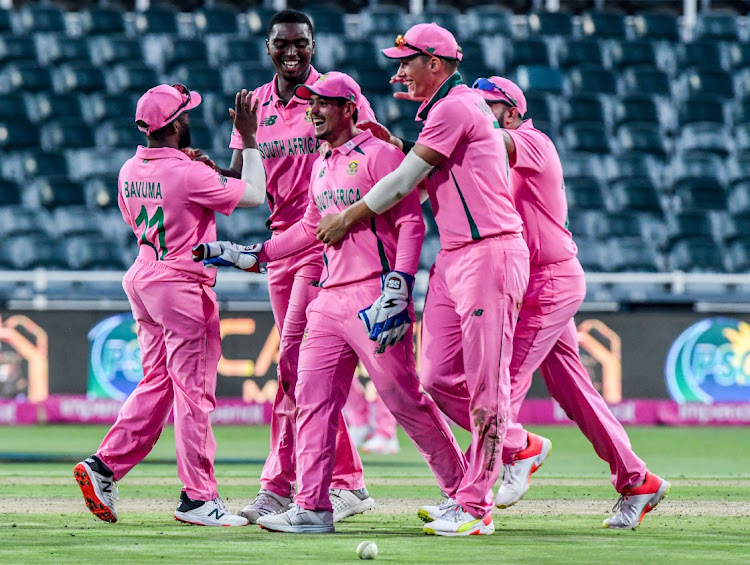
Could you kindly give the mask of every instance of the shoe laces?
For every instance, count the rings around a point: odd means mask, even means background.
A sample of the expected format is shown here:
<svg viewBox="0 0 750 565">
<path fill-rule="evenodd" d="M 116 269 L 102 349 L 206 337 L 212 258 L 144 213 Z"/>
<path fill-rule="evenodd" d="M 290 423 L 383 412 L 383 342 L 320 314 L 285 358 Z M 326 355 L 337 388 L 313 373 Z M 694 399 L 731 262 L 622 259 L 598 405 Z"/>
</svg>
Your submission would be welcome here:
<svg viewBox="0 0 750 565">
<path fill-rule="evenodd" d="M 225 503 L 220 497 L 218 497 L 212 500 L 212 501 L 219 509 L 225 513 L 230 513 L 230 512 Z"/>
<path fill-rule="evenodd" d="M 279 509 L 283 509 L 284 505 L 272 496 L 268 494 L 263 492 L 264 493 L 258 493 L 253 503 L 253 505 L 260 510 L 271 508 L 274 512 Z"/>
<path fill-rule="evenodd" d="M 448 497 L 450 498 L 448 498 L 437 505 L 438 509 L 443 510 L 447 510 L 457 505 L 457 501 L 453 498 Z"/>
<path fill-rule="evenodd" d="M 459 517 L 464 511 L 462 507 L 454 501 L 453 506 L 442 515 L 440 519 L 453 522 L 457 522 Z"/>
<path fill-rule="evenodd" d="M 624 493 L 620 495 L 620 496 L 614 505 L 612 509 L 613 514 L 618 514 L 622 512 L 623 506 L 625 502 L 627 499 L 627 494 Z"/>
<path fill-rule="evenodd" d="M 503 474 L 503 478 L 502 482 L 505 483 L 510 482 L 510 480 L 512 476 L 512 469 L 513 463 L 507 463 L 509 464 L 504 464 Z"/>
</svg>

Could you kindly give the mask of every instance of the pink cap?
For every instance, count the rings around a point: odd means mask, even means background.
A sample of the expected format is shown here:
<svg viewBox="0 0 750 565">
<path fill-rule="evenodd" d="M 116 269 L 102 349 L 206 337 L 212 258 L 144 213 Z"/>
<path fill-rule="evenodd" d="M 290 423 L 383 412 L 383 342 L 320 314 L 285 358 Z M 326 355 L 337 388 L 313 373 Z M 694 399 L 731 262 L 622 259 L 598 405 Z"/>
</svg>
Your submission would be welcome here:
<svg viewBox="0 0 750 565">
<path fill-rule="evenodd" d="M 400 59 L 418 54 L 453 59 L 462 60 L 463 55 L 455 38 L 450 31 L 439 26 L 435 23 L 424 23 L 412 26 L 404 36 L 399 35 L 396 39 L 394 47 L 382 50 L 385 56 L 394 59 Z"/>
<path fill-rule="evenodd" d="M 510 80 L 497 76 L 493 76 L 488 78 L 479 78 L 473 83 L 473 88 L 480 90 L 485 100 L 489 102 L 502 102 L 518 108 L 520 115 L 525 116 L 527 109 L 527 103 L 523 92 L 520 87 Z"/>
<path fill-rule="evenodd" d="M 183 85 L 179 84 L 173 85 L 162 84 L 147 91 L 139 100 L 137 104 L 135 119 L 139 129 L 148 136 L 172 122 L 182 113 L 196 107 L 201 103 L 202 99 L 199 93 L 195 91 L 191 91 Z M 144 122 L 145 126 L 139 123 Z"/>
<path fill-rule="evenodd" d="M 304 100 L 309 100 L 313 94 L 325 98 L 341 98 L 349 100 L 358 105 L 362 95 L 361 90 L 358 84 L 352 77 L 345 73 L 333 71 L 322 75 L 310 86 L 304 84 L 298 85 L 295 89 L 295 95 Z"/>
</svg>

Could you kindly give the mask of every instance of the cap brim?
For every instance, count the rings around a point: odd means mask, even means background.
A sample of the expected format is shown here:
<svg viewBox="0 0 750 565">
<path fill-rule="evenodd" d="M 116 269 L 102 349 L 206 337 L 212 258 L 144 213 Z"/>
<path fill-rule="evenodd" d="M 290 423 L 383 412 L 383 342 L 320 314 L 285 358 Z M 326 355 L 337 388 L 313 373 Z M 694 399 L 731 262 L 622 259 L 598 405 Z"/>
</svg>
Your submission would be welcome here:
<svg viewBox="0 0 750 565">
<path fill-rule="evenodd" d="M 383 49 L 382 52 L 386 57 L 393 59 L 398 59 L 410 57 L 415 55 L 420 54 L 420 51 L 407 47 L 390 47 L 392 48 Z"/>
<path fill-rule="evenodd" d="M 313 94 L 319 95 L 318 93 L 312 90 L 309 86 L 303 84 L 299 85 L 295 88 L 294 94 L 299 98 L 305 100 L 310 100 Z"/>
<path fill-rule="evenodd" d="M 202 98 L 200 94 L 196 91 L 190 91 L 190 103 L 188 103 L 182 111 L 188 111 L 196 107 L 201 104 Z"/>
</svg>

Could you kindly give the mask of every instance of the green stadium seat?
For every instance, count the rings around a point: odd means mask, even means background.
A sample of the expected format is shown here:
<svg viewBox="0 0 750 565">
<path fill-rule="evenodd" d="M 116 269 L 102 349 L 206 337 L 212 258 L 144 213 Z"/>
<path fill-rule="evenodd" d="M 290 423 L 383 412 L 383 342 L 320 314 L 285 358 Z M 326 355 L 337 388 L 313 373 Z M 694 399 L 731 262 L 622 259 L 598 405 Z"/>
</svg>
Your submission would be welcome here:
<svg viewBox="0 0 750 565">
<path fill-rule="evenodd" d="M 750 214 L 745 212 L 743 213 L 731 215 L 724 219 L 724 224 L 723 241 L 728 242 L 735 241 L 739 239 L 746 239 L 750 237 Z"/>
<path fill-rule="evenodd" d="M 723 211 L 727 210 L 727 203 L 726 194 L 717 179 L 713 178 L 685 178 L 674 182 L 671 189 L 674 194 L 671 203 L 672 209 L 676 211 L 697 211 L 714 210 Z"/>
<path fill-rule="evenodd" d="M 102 245 L 102 242 L 89 236 L 81 235 L 65 238 L 62 244 L 66 269 L 74 270 L 122 270 L 123 262 L 116 247 L 112 245 Z"/>
<path fill-rule="evenodd" d="M 45 235 L 47 228 L 51 228 L 51 223 L 48 212 L 44 209 L 37 207 L 23 206 L 20 202 L 4 205 L 0 204 L 0 237 L 7 238 L 16 235 Z M 10 196 L 14 190 L 13 183 L 6 181 L 0 181 L 3 188 L 3 193 L 7 187 Z M 15 186 L 19 191 L 21 190 L 20 186 Z"/>
<path fill-rule="evenodd" d="M 9 86 L 11 91 L 36 92 L 50 90 L 52 86 L 52 80 L 50 72 L 47 68 L 40 68 L 38 64 L 27 62 L 22 63 L 15 63 L 6 67 L 0 74 L 0 78 Z"/>
<path fill-rule="evenodd" d="M 622 14 L 614 12 L 590 12 L 581 15 L 581 28 L 584 36 L 592 36 L 605 39 L 622 39 L 626 37 L 626 23 L 625 18 Z"/>
<path fill-rule="evenodd" d="M 27 96 L 21 93 L 11 93 L 0 96 L 0 121 L 9 120 L 21 120 L 28 119 L 33 121 L 32 109 L 34 105 L 27 102 Z"/>
<path fill-rule="evenodd" d="M 720 69 L 713 70 L 705 69 L 693 69 L 685 72 L 680 78 L 682 84 L 684 84 L 684 90 L 690 96 L 703 98 L 705 96 L 709 96 L 720 97 L 725 100 L 733 98 L 735 94 L 734 83 L 732 75 Z"/>
<path fill-rule="evenodd" d="M 270 59 L 267 54 L 264 41 L 256 37 L 242 37 L 233 35 L 227 36 L 220 35 L 206 38 L 206 42 L 208 49 L 208 58 L 216 67 L 222 67 L 226 64 L 249 62 L 255 64 L 264 64 L 268 69 L 273 69 Z"/>
<path fill-rule="evenodd" d="M 604 209 L 604 200 L 601 187 L 597 179 L 591 176 L 581 177 L 565 176 L 565 187 L 567 198 L 569 208 L 579 210 L 600 210 Z"/>
<path fill-rule="evenodd" d="M 589 65 L 604 66 L 604 57 L 602 48 L 600 43 L 597 39 L 587 38 L 588 39 L 570 40 L 560 43 L 557 54 L 559 66 L 565 69 L 581 65 Z"/>
<path fill-rule="evenodd" d="M 743 214 L 750 213 L 750 182 L 747 177 L 734 184 L 727 194 L 727 209 L 732 214 Z"/>
<path fill-rule="evenodd" d="M 735 42 L 726 44 L 725 49 L 730 70 L 736 71 L 750 68 L 750 43 L 742 42 Z"/>
<path fill-rule="evenodd" d="M 570 83 L 572 92 L 580 94 L 602 94 L 613 95 L 617 94 L 617 88 L 616 75 L 611 71 L 600 67 L 585 65 L 568 70 L 568 76 Z"/>
<path fill-rule="evenodd" d="M 601 245 L 598 239 L 590 237 L 574 237 L 578 248 L 578 259 L 586 272 L 602 272 L 605 270 L 602 258 L 604 254 L 604 250 Z"/>
<path fill-rule="evenodd" d="M 151 68 L 143 63 L 121 63 L 110 68 L 106 75 L 108 92 L 113 93 L 131 92 L 141 94 L 162 82 L 154 69 Z"/>
<path fill-rule="evenodd" d="M 359 15 L 360 25 L 360 37 L 370 37 L 379 35 L 391 37 L 391 46 L 397 35 L 405 33 L 409 26 L 408 23 L 407 13 L 400 7 L 393 5 L 376 5 L 365 8 L 361 10 Z"/>
<path fill-rule="evenodd" d="M 59 270 L 64 270 L 68 268 L 65 262 L 57 241 L 53 238 L 44 234 L 20 234 L 6 238 L 7 253 L 6 258 L 11 269 L 18 270 L 32 270 L 36 269 Z"/>
<path fill-rule="evenodd" d="M 615 100 L 613 111 L 614 123 L 615 127 L 625 123 L 633 123 L 642 122 L 656 124 L 667 125 L 667 121 L 657 102 L 653 96 L 645 94 L 629 94 Z"/>
<path fill-rule="evenodd" d="M 203 149 L 206 153 L 210 153 L 210 149 L 212 146 L 212 133 L 211 129 L 204 120 L 200 119 L 199 117 L 193 116 L 191 111 L 190 120 L 191 143 L 193 147 L 199 148 Z"/>
<path fill-rule="evenodd" d="M 177 14 L 171 10 L 163 9 L 151 9 L 141 12 L 134 12 L 133 27 L 130 35 L 139 37 L 148 34 L 159 34 L 176 36 L 178 31 L 177 22 Z"/>
<path fill-rule="evenodd" d="M 506 68 L 514 68 L 520 65 L 532 65 L 551 66 L 549 49 L 547 43 L 542 39 L 527 39 L 523 40 L 516 40 L 509 43 L 505 60 Z"/>
<path fill-rule="evenodd" d="M 252 90 L 268 82 L 273 76 L 265 66 L 258 62 L 242 62 L 227 65 L 222 72 L 222 81 L 224 94 L 233 98 L 237 92 L 243 89 L 247 89 Z"/>
<path fill-rule="evenodd" d="M 60 239 L 75 235 L 90 235 L 92 231 L 92 227 L 90 221 L 84 221 L 84 219 L 89 220 L 95 215 L 95 211 L 80 204 L 58 206 L 50 211 L 51 217 L 51 224 L 54 230 L 54 234 Z"/>
<path fill-rule="evenodd" d="M 643 40 L 639 41 L 626 41 L 613 43 L 610 50 L 613 69 L 621 69 L 633 66 L 642 65 L 657 67 L 657 54 L 656 47 L 653 41 Z"/>
<path fill-rule="evenodd" d="M 33 33 L 66 32 L 65 18 L 62 10 L 54 7 L 48 7 L 36 5 L 30 5 L 21 9 L 18 14 L 19 18 L 18 20 L 25 33 Z"/>
<path fill-rule="evenodd" d="M 114 175 L 103 175 L 92 178 L 84 182 L 84 191 L 87 208 L 106 209 L 118 209 L 118 204 L 117 200 L 118 194 L 118 177 L 115 173 Z"/>
<path fill-rule="evenodd" d="M 184 64 L 189 64 L 208 65 L 208 53 L 206 43 L 201 39 L 183 39 L 170 43 L 167 48 L 164 60 L 167 70 L 171 70 L 172 67 Z"/>
<path fill-rule="evenodd" d="M 78 63 L 72 64 L 64 65 L 57 69 L 53 75 L 53 85 L 55 92 L 68 92 L 75 91 L 79 93 L 87 93 L 101 91 L 105 88 L 104 74 L 102 70 L 92 65 Z"/>
<path fill-rule="evenodd" d="M 695 68 L 716 70 L 723 68 L 723 58 L 721 49 L 721 45 L 718 41 L 710 40 L 700 40 L 690 43 L 679 43 L 675 45 L 674 52 L 678 68 L 682 69 Z"/>
<path fill-rule="evenodd" d="M 461 30 L 460 39 L 467 38 L 478 38 L 486 36 L 494 36 L 513 37 L 512 14 L 497 6 L 485 5 L 483 6 L 478 6 L 467 9 L 465 15 L 465 22 L 466 26 L 465 30 Z M 456 18 L 454 25 L 459 21 Z"/>
<path fill-rule="evenodd" d="M 16 205 L 21 205 L 21 188 L 19 184 L 13 181 L 1 178 L 0 179 L 0 210 L 7 206 Z M 5 226 L 0 226 L 1 233 L 6 234 Z"/>
<path fill-rule="evenodd" d="M 570 13 L 562 12 L 537 12 L 529 14 L 528 19 L 528 28 L 531 35 L 552 36 L 560 36 L 567 37 L 572 36 L 574 32 L 572 15 Z"/>
<path fill-rule="evenodd" d="M 561 93 L 563 90 L 563 76 L 560 70 L 552 67 L 538 66 L 520 66 L 515 70 L 514 77 L 514 82 L 527 94 L 533 91 L 538 91 L 556 93 Z"/>
<path fill-rule="evenodd" d="M 60 175 L 58 176 L 50 176 L 36 179 L 27 186 L 37 203 L 37 205 L 49 210 L 62 206 L 85 206 L 85 195 L 81 184 L 70 180 L 65 176 Z"/>
<path fill-rule="evenodd" d="M 140 40 L 128 38 L 124 36 L 100 36 L 92 39 L 89 44 L 92 61 L 97 65 L 106 67 L 121 62 L 127 62 L 131 63 L 144 61 L 144 52 Z"/>
<path fill-rule="evenodd" d="M 654 187 L 663 185 L 664 166 L 660 161 L 653 157 L 637 152 L 623 152 L 616 155 L 610 155 L 605 158 L 603 164 L 604 174 L 609 183 L 614 183 L 623 179 L 640 178 L 646 176 L 654 183 Z"/>
<path fill-rule="evenodd" d="M 680 40 L 680 33 L 677 16 L 665 13 L 640 13 L 632 17 L 632 22 L 634 31 L 637 36 L 645 39 L 656 40 L 663 40 L 671 42 L 676 42 Z"/>
<path fill-rule="evenodd" d="M 137 145 L 145 145 L 145 136 L 136 126 L 132 117 L 122 117 L 120 118 L 113 118 L 102 123 L 97 129 L 95 134 L 97 147 L 131 147 L 134 151 Z"/>
<path fill-rule="evenodd" d="M 237 12 L 233 10 L 216 8 L 210 9 L 207 7 L 193 13 L 194 27 L 200 35 L 205 36 L 220 34 L 235 34 L 239 32 L 239 25 Z"/>
<path fill-rule="evenodd" d="M 653 181 L 649 176 L 644 175 L 620 179 L 610 183 L 608 187 L 608 208 L 613 212 L 638 211 L 654 213 L 662 212 L 658 193 Z"/>
<path fill-rule="evenodd" d="M 385 94 L 393 91 L 390 81 L 391 73 L 378 67 L 364 67 L 361 62 L 359 67 L 342 67 L 341 71 L 346 73 L 353 77 L 360 86 L 366 97 L 372 94 Z"/>
<path fill-rule="evenodd" d="M 17 119 L 9 119 L 5 120 L 0 120 L 0 148 L 5 151 L 9 150 L 30 148 L 38 146 L 39 140 L 39 133 L 36 127 L 28 122 Z"/>
<path fill-rule="evenodd" d="M 85 120 L 89 123 L 98 123 L 111 118 L 120 118 L 128 116 L 134 116 L 137 103 L 141 93 L 127 93 L 109 94 L 105 92 L 98 92 L 88 96 L 80 95 L 79 98 L 83 111 Z"/>
<path fill-rule="evenodd" d="M 0 34 L 3 34 L 12 32 L 12 28 L 11 11 L 6 9 L 0 8 Z"/>
<path fill-rule="evenodd" d="M 678 122 L 680 127 L 690 124 L 704 122 L 702 123 L 726 124 L 727 120 L 723 107 L 724 103 L 724 99 L 714 95 L 705 95 L 693 93 L 692 96 L 680 102 L 678 108 Z"/>
<path fill-rule="evenodd" d="M 670 270 L 674 270 L 692 273 L 718 273 L 726 271 L 722 260 L 724 254 L 722 250 L 714 241 L 690 238 L 677 241 L 672 245 L 667 254 L 667 260 Z"/>
<path fill-rule="evenodd" d="M 734 15 L 716 12 L 712 13 L 702 14 L 698 19 L 696 24 L 695 31 L 697 37 L 725 41 L 737 41 L 739 33 L 738 18 Z"/>
<path fill-rule="evenodd" d="M 222 80 L 221 73 L 216 69 L 207 65 L 193 64 L 178 66 L 170 75 L 170 82 L 183 84 L 187 85 L 190 89 L 198 91 L 202 94 L 205 92 L 221 92 L 222 88 Z M 196 110 L 200 110 L 199 106 Z"/>
<path fill-rule="evenodd" d="M 109 36 L 113 36 L 125 33 L 124 12 L 113 8 L 93 7 L 79 13 L 86 36 L 104 35 Z"/>
<path fill-rule="evenodd" d="M 690 123 L 681 127 L 679 135 L 676 141 L 676 149 L 681 152 L 689 152 L 710 153 L 715 154 L 721 157 L 725 157 L 734 150 L 734 142 L 724 125 L 715 123 Z"/>
<path fill-rule="evenodd" d="M 69 168 L 67 160 L 65 156 L 62 152 L 48 152 L 37 150 L 30 150 L 20 154 L 20 173 L 25 179 L 30 180 L 40 177 L 55 175 L 69 176 Z"/>
<path fill-rule="evenodd" d="M 37 35 L 37 50 L 40 63 L 45 66 L 50 65 L 57 65 L 72 62 L 92 63 L 87 42 L 84 38 L 75 38 L 60 34 Z"/>
<path fill-rule="evenodd" d="M 316 35 L 323 34 L 346 35 L 346 28 L 344 20 L 345 13 L 341 10 L 331 7 L 327 8 L 321 7 L 305 8 L 305 13 L 309 16 L 313 23 L 314 30 Z"/>
<path fill-rule="evenodd" d="M 71 93 L 57 93 L 47 90 L 36 94 L 34 97 L 33 109 L 34 108 L 32 120 L 36 122 L 60 118 L 72 118 L 80 120 L 83 118 L 82 110 L 79 101 L 78 95 Z"/>
<path fill-rule="evenodd" d="M 73 149 L 91 147 L 94 145 L 94 135 L 91 127 L 82 120 L 77 118 L 59 118 L 48 122 L 41 127 L 41 145 L 43 150 L 52 152 L 60 150 Z"/>
<path fill-rule="evenodd" d="M 368 38 L 361 38 L 347 41 L 343 55 L 338 62 L 339 65 L 348 66 L 356 66 L 366 62 L 377 61 L 383 57 L 376 48 L 372 40 Z"/>
<path fill-rule="evenodd" d="M 646 94 L 659 95 L 667 97 L 671 97 L 671 83 L 669 77 L 662 71 L 654 67 L 638 67 L 629 67 L 622 72 L 621 76 L 624 92 L 630 94 Z"/>
<path fill-rule="evenodd" d="M 598 226 L 598 232 L 600 236 L 604 238 L 611 237 L 630 237 L 637 238 L 642 237 L 643 231 L 643 223 L 653 218 L 651 215 L 637 212 L 632 210 L 628 210 L 619 213 L 603 216 L 598 220 L 602 223 Z"/>
<path fill-rule="evenodd" d="M 659 272 L 659 266 L 655 251 L 643 243 L 643 239 L 639 237 L 615 237 L 607 240 L 604 246 L 606 261 L 607 271 L 612 272 L 626 272 L 630 271 L 641 272 Z"/>
<path fill-rule="evenodd" d="M 250 35 L 266 37 L 267 29 L 267 24 L 276 12 L 275 8 L 251 7 L 245 14 L 245 18 Z"/>
<path fill-rule="evenodd" d="M 33 39 L 26 37 L 22 37 L 7 35 L 0 35 L 0 66 L 13 62 L 27 62 L 32 63 L 37 61 L 36 47 Z"/>
<path fill-rule="evenodd" d="M 652 124 L 638 123 L 627 123 L 620 126 L 617 130 L 617 139 L 620 146 L 623 151 L 634 151 L 651 155 L 662 160 L 666 159 L 667 155 L 667 149 L 664 137 L 661 133 L 658 126 Z"/>
<path fill-rule="evenodd" d="M 726 263 L 730 272 L 746 274 L 750 269 L 750 238 L 745 237 L 731 243 L 727 249 Z"/>
<path fill-rule="evenodd" d="M 571 123 L 562 129 L 562 133 L 566 148 L 570 151 L 600 154 L 606 154 L 610 152 L 610 145 L 608 136 L 602 127 L 602 123 L 590 122 L 580 122 L 576 123 Z"/>
<path fill-rule="evenodd" d="M 601 123 L 603 128 L 606 121 L 605 116 L 605 107 L 602 98 L 595 94 L 581 93 L 562 100 L 561 100 L 558 106 L 559 110 L 560 124 L 564 126 L 570 123 L 575 123 L 584 121 Z"/>
</svg>

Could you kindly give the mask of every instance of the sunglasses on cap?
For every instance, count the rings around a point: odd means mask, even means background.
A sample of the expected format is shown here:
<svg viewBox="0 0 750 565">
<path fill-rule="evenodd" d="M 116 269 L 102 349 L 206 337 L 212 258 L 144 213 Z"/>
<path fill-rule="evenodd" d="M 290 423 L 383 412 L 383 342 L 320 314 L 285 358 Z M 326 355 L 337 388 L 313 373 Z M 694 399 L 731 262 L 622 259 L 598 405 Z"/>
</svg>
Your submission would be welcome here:
<svg viewBox="0 0 750 565">
<path fill-rule="evenodd" d="M 405 47 L 416 51 L 420 53 L 429 57 L 435 57 L 435 55 L 428 52 L 424 50 L 410 44 L 406 42 L 403 35 L 399 34 L 396 38 L 394 42 L 394 46 L 399 49 L 403 49 Z"/>
<path fill-rule="evenodd" d="M 502 88 L 495 84 L 487 78 L 479 78 L 473 83 L 472 88 L 487 91 L 491 91 L 496 90 L 500 92 L 505 97 L 512 107 L 517 107 L 517 101 L 513 98 Z"/>
<path fill-rule="evenodd" d="M 180 92 L 186 98 L 176 109 L 171 115 L 166 118 L 167 123 L 173 119 L 178 113 L 190 103 L 191 99 L 190 91 L 185 85 L 177 83 L 177 84 L 170 85 Z"/>
</svg>

